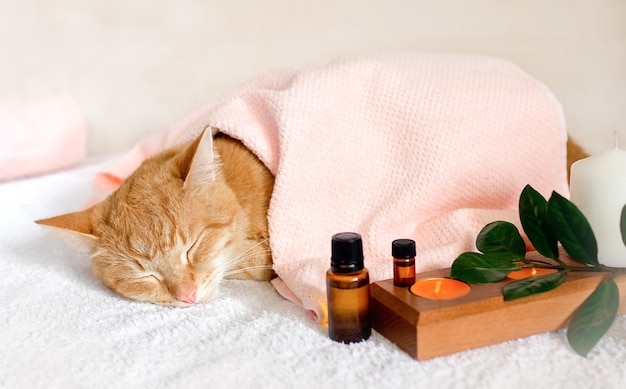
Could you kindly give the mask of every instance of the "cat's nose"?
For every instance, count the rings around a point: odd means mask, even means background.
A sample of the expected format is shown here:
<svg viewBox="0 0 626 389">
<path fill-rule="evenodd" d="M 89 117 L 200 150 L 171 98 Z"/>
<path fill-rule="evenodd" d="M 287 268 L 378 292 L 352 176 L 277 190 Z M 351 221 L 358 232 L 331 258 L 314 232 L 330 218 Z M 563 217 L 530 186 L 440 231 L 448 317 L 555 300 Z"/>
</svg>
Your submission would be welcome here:
<svg viewBox="0 0 626 389">
<path fill-rule="evenodd" d="M 179 301 L 191 304 L 195 303 L 196 299 L 196 290 L 195 288 L 191 288 L 182 291 L 178 293 L 175 297 Z"/>
</svg>

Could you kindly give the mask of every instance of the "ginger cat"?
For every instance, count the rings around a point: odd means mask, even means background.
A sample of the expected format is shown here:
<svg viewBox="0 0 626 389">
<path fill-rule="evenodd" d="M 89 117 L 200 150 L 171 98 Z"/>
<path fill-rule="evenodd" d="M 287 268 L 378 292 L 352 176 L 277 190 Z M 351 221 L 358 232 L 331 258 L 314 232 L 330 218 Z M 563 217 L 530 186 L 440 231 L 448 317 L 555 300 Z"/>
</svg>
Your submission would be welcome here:
<svg viewBox="0 0 626 389">
<path fill-rule="evenodd" d="M 267 213 L 274 182 L 273 177 L 256 156 L 236 140 L 220 133 L 213 138 L 210 131 L 205 131 L 197 140 L 163 152 L 146 161 L 106 200 L 86 210 L 37 221 L 37 223 L 70 231 L 82 238 L 90 247 L 94 273 L 107 286 L 121 295 L 132 299 L 174 306 L 186 306 L 198 302 L 206 302 L 213 296 L 221 279 L 227 277 L 249 279 L 268 280 L 273 276 L 268 238 Z M 584 151 L 573 142 L 568 141 L 568 171 L 572 162 L 585 156 Z"/>
<path fill-rule="evenodd" d="M 213 139 L 210 131 L 205 131 L 196 141 L 165 151 L 147 160 L 106 200 L 86 210 L 37 221 L 37 223 L 70 231 L 79 236 L 90 248 L 94 274 L 107 286 L 121 295 L 132 299 L 174 306 L 185 306 L 198 302 L 206 302 L 213 296 L 219 282 L 225 277 L 268 280 L 273 276 L 268 238 L 267 213 L 273 185 L 273 176 L 255 156 L 239 142 L 227 136 L 219 134 Z"/>
</svg>

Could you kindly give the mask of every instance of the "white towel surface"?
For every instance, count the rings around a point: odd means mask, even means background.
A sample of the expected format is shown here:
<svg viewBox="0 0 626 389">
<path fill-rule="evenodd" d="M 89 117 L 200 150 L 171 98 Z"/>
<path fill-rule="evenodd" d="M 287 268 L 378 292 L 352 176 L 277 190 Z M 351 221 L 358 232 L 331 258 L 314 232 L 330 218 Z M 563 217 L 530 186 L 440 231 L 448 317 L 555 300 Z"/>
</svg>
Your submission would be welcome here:
<svg viewBox="0 0 626 389">
<path fill-rule="evenodd" d="M 244 387 L 267 388 L 557 388 L 622 388 L 626 380 L 626 318 L 621 316 L 587 358 L 580 357 L 569 348 L 564 331 L 552 332 L 421 362 L 413 360 L 375 331 L 367 342 L 349 345 L 335 343 L 328 339 L 326 327 L 317 325 L 303 309 L 279 296 L 269 283 L 249 281 L 225 281 L 217 299 L 210 303 L 184 308 L 170 308 L 127 300 L 114 294 L 92 276 L 87 253 L 79 254 L 34 223 L 35 219 L 78 209 L 91 195 L 90 179 L 107 165 L 111 160 L 94 162 L 72 170 L 0 184 L 0 388 L 231 388 Z"/>
</svg>

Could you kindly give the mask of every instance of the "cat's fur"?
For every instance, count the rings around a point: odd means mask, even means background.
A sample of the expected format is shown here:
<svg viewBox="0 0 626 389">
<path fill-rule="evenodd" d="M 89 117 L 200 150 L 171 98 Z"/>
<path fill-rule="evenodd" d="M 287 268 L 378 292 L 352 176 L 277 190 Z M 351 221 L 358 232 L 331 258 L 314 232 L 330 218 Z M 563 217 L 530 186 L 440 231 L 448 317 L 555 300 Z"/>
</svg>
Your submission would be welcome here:
<svg viewBox="0 0 626 389">
<path fill-rule="evenodd" d="M 273 176 L 255 156 L 239 142 L 224 135 L 217 135 L 213 141 L 209 130 L 194 142 L 168 150 L 146 161 L 106 200 L 86 210 L 37 221 L 37 223 L 75 232 L 89 245 L 95 275 L 114 291 L 128 298 L 167 305 L 180 306 L 209 300 L 223 277 L 269 280 L 272 276 L 268 237 L 267 212 L 273 185 Z"/>
<path fill-rule="evenodd" d="M 182 306 L 209 300 L 216 290 L 221 278 L 228 277 L 267 280 L 273 276 L 268 238 L 267 213 L 274 182 L 271 174 L 255 156 L 238 141 L 219 133 L 213 141 L 210 131 L 206 131 L 196 141 L 166 151 L 146 161 L 106 200 L 86 210 L 38 221 L 38 223 L 74 232 L 90 245 L 94 274 L 109 287 L 127 298 L 167 305 Z M 568 169 L 572 162 L 585 156 L 584 151 L 571 140 L 568 144 Z"/>
</svg>

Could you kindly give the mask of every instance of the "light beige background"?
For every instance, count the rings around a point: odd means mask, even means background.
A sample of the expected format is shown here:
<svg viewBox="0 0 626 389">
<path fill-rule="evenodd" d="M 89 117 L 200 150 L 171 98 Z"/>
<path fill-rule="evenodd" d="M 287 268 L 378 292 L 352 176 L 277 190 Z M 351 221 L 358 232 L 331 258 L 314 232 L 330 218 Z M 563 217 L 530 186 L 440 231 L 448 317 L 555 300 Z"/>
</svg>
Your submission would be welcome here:
<svg viewBox="0 0 626 389">
<path fill-rule="evenodd" d="M 74 93 L 84 109 L 89 125 L 89 150 L 93 154 L 123 151 L 148 133 L 162 129 L 211 98 L 262 72 L 279 67 L 291 67 L 345 55 L 397 50 L 469 52 L 499 56 L 513 61 L 533 75 L 547 83 L 564 106 L 570 133 L 592 153 L 611 147 L 614 131 L 620 131 L 622 143 L 626 149 L 626 0 L 328 0 L 306 1 L 284 0 L 109 0 L 0 0 L 0 99 L 11 97 L 34 99 L 60 92 Z"/>
</svg>

